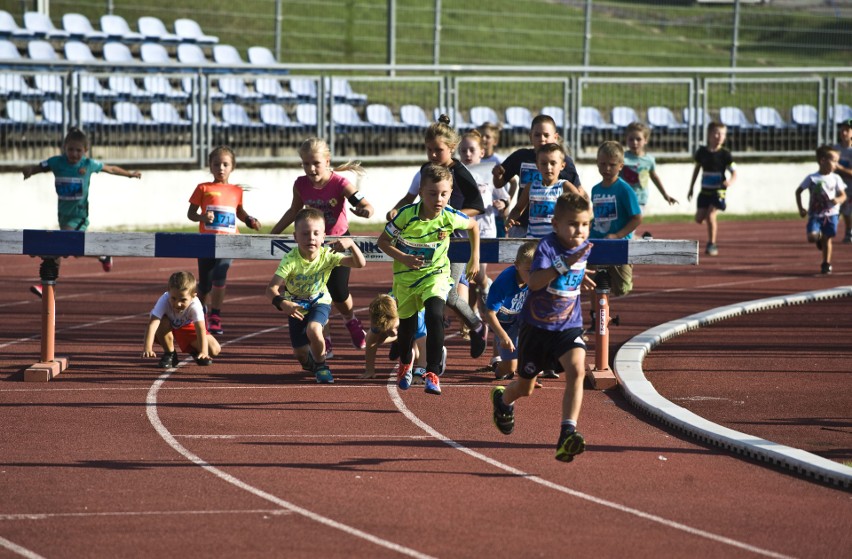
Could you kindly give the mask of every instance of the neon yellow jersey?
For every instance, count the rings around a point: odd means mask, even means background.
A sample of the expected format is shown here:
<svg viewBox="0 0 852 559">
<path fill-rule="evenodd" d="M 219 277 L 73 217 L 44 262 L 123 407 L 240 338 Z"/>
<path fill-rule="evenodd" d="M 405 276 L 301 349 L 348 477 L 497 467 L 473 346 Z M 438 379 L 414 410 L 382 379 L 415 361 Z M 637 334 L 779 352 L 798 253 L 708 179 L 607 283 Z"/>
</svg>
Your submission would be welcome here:
<svg viewBox="0 0 852 559">
<path fill-rule="evenodd" d="M 310 306 L 323 303 L 331 304 L 331 297 L 326 286 L 331 271 L 338 266 L 345 255 L 341 253 L 337 253 L 325 246 L 320 248 L 318 257 L 312 261 L 304 259 L 297 248 L 287 253 L 281 260 L 274 274 L 284 279 L 284 285 L 285 289 L 281 294 L 289 300 L 300 304 Z"/>
</svg>

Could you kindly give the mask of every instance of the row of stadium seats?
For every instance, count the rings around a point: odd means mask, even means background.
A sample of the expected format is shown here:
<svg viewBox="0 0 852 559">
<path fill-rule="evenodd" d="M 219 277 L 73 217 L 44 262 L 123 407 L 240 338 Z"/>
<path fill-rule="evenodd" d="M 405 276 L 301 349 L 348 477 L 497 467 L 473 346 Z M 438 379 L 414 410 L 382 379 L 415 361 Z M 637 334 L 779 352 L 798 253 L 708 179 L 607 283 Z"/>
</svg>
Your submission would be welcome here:
<svg viewBox="0 0 852 559">
<path fill-rule="evenodd" d="M 96 30 L 86 16 L 76 13 L 67 13 L 62 16 L 62 28 L 57 28 L 48 15 L 38 12 L 25 12 L 23 16 L 23 27 L 20 27 L 11 14 L 4 10 L 0 10 L 0 37 L 24 40 L 37 38 L 62 41 L 73 39 L 101 42 L 113 40 L 129 43 L 152 41 L 168 44 L 177 44 L 184 43 L 206 45 L 216 45 L 219 41 L 218 37 L 205 34 L 195 20 L 188 18 L 181 18 L 174 21 L 174 33 L 170 32 L 159 18 L 149 16 L 141 17 L 137 20 L 138 32 L 132 31 L 126 20 L 120 15 L 103 15 L 100 19 L 100 30 Z"/>
</svg>

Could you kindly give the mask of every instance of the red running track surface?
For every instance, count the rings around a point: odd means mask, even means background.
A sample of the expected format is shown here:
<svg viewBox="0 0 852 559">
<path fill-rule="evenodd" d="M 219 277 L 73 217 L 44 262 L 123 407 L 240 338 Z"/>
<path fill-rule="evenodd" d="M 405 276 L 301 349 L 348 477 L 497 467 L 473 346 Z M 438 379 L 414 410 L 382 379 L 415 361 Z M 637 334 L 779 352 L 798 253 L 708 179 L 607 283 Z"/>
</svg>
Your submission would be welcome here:
<svg viewBox="0 0 852 559">
<path fill-rule="evenodd" d="M 0 440 L 0 557 L 146 557 L 150 556 L 259 557 L 519 557 L 542 556 L 839 557 L 852 555 L 852 505 L 848 494 L 689 440 L 636 413 L 617 390 L 587 391 L 579 424 L 589 448 L 570 465 L 553 460 L 563 382 L 551 381 L 516 407 L 517 426 L 513 436 L 502 436 L 491 422 L 488 394 L 495 382 L 457 335 L 447 338 L 451 361 L 438 398 L 415 387 L 401 394 L 384 379 L 360 381 L 361 363 L 338 315 L 332 318 L 336 357 L 330 361 L 337 383 L 318 387 L 291 359 L 286 325 L 262 294 L 276 264 L 241 260 L 232 266 L 224 315 L 223 354 L 208 369 L 186 363 L 170 374 L 139 358 L 148 313 L 172 271 L 197 268 L 192 260 L 119 258 L 108 275 L 94 259 L 68 259 L 62 264 L 57 297 L 57 355 L 70 357 L 70 368 L 48 384 L 23 384 L 21 370 L 39 358 L 40 303 L 27 292 L 37 275 L 38 259 L 0 256 L 0 405 L 4 426 Z M 852 460 L 851 300 L 841 300 L 739 317 L 668 341 L 649 355 L 644 368 L 659 391 L 679 404 L 724 425 L 845 462 Z M 699 267 L 638 267 L 635 292 L 611 303 L 622 324 L 612 329 L 612 356 L 620 343 L 654 325 L 725 304 L 852 283 L 852 246 L 835 245 L 835 274 L 819 276 L 819 253 L 804 241 L 804 222 L 721 223 L 718 258 L 703 257 Z M 389 264 L 374 264 L 352 274 L 352 290 L 362 319 L 371 296 L 390 287 Z M 656 238 L 705 238 L 703 226 L 662 223 L 651 228 Z M 492 278 L 502 266 L 490 266 Z"/>
</svg>

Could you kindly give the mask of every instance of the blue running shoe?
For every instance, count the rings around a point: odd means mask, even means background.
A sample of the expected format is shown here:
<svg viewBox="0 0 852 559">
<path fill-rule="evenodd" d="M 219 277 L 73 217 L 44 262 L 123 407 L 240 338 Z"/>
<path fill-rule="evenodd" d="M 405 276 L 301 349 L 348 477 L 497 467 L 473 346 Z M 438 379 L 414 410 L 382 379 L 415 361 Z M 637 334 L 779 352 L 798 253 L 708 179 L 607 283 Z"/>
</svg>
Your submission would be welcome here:
<svg viewBox="0 0 852 559">
<path fill-rule="evenodd" d="M 439 379 L 437 375 L 431 372 L 426 372 L 423 376 L 425 387 L 425 392 L 429 394 L 437 395 L 441 394 L 440 384 Z"/>
<path fill-rule="evenodd" d="M 412 384 L 424 384 L 423 377 L 427 370 L 423 367 L 415 366 L 413 370 L 413 377 Z"/>
<path fill-rule="evenodd" d="M 571 462 L 575 456 L 581 454 L 585 449 L 585 441 L 582 435 L 575 431 L 564 430 L 561 434 L 558 442 L 555 459 L 564 462 Z"/>
<path fill-rule="evenodd" d="M 332 374 L 328 366 L 324 363 L 317 366 L 315 370 L 315 375 L 317 383 L 324 384 L 330 384 L 334 383 L 334 379 Z"/>
<path fill-rule="evenodd" d="M 397 384 L 400 390 L 408 390 L 412 383 L 413 378 L 412 363 L 405 363 L 400 362 L 397 368 Z M 413 356 L 412 361 L 413 363 Z"/>
</svg>

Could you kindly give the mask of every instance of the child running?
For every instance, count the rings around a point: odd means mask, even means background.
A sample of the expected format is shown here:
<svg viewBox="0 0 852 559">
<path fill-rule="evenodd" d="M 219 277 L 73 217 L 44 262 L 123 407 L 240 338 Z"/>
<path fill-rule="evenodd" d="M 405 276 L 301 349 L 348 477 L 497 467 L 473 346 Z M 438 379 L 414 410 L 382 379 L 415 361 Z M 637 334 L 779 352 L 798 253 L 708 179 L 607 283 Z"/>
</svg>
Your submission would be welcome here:
<svg viewBox="0 0 852 559">
<path fill-rule="evenodd" d="M 190 221 L 199 222 L 199 232 L 213 234 L 238 234 L 237 220 L 243 221 L 250 228 L 259 231 L 261 227 L 260 221 L 249 215 L 243 207 L 243 190 L 240 186 L 229 183 L 229 179 L 236 166 L 236 156 L 232 149 L 226 146 L 219 146 L 209 153 L 208 160 L 209 168 L 213 177 L 213 181 L 199 184 L 190 196 L 187 216 Z M 199 298 L 205 307 L 208 329 L 213 334 L 222 335 L 224 331 L 221 320 L 221 310 L 225 297 L 227 274 L 233 259 L 219 258 L 198 258 L 199 280 Z"/>
<path fill-rule="evenodd" d="M 700 146 L 693 157 L 696 161 L 687 197 L 688 201 L 692 201 L 694 185 L 701 170 L 701 188 L 697 200 L 697 210 L 695 216 L 696 223 L 700 224 L 706 221 L 708 233 L 708 242 L 705 251 L 708 256 L 718 256 L 717 237 L 718 228 L 717 219 L 717 211 L 726 211 L 726 191 L 736 180 L 736 168 L 730 151 L 723 147 L 726 136 L 727 129 L 724 124 L 717 122 L 709 122 L 707 129 L 707 146 Z"/>
<path fill-rule="evenodd" d="M 537 372 L 549 368 L 560 368 L 566 372 L 565 392 L 562 401 L 562 418 L 556 450 L 556 459 L 568 463 L 585 450 L 584 438 L 576 429 L 582 403 L 586 347 L 583 340 L 582 316 L 580 305 L 580 290 L 593 288 L 595 283 L 586 277 L 586 263 L 591 247 L 588 238 L 592 218 L 590 202 L 580 194 L 568 193 L 562 195 L 557 201 L 552 222 L 553 232 L 541 240 L 533 258 L 528 284 L 529 292 L 521 314 L 522 324 L 519 336 L 520 364 L 516 378 L 507 387 L 499 386 L 492 388 L 490 399 L 493 407 L 493 421 L 499 430 L 507 435 L 513 432 L 515 422 L 514 401 L 533 394 Z"/>
<path fill-rule="evenodd" d="M 842 241 L 845 244 L 852 243 L 852 202 L 849 198 L 850 187 L 852 187 L 852 119 L 843 122 L 839 125 L 838 132 L 838 143 L 833 147 L 839 152 L 839 162 L 835 171 L 843 180 L 846 186 L 847 198 L 845 202 L 841 205 L 840 212 L 843 218 L 844 224 L 844 235 Z"/>
<path fill-rule="evenodd" d="M 400 363 L 397 374 L 397 384 L 401 390 L 407 390 L 412 382 L 413 343 L 417 324 L 417 313 L 423 308 L 427 333 L 427 369 L 423 377 L 426 393 L 437 395 L 441 393 L 438 377 L 444 340 L 443 312 L 447 295 L 454 291 L 448 255 L 451 232 L 461 229 L 468 232 L 471 253 L 466 268 L 468 277 L 475 278 L 479 265 L 479 231 L 477 222 L 449 205 L 453 184 L 452 174 L 445 166 L 431 163 L 421 169 L 420 202 L 401 207 L 395 218 L 389 221 L 378 240 L 379 248 L 393 258 L 393 292 L 398 302 Z"/>
<path fill-rule="evenodd" d="M 633 188 L 640 206 L 643 210 L 649 199 L 649 180 L 654 184 L 666 202 L 670 205 L 678 204 L 677 200 L 668 195 L 656 171 L 656 162 L 654 157 L 646 152 L 646 147 L 651 135 L 651 128 L 644 123 L 632 122 L 625 128 L 625 144 L 627 148 L 624 154 L 624 164 L 620 176 Z"/>
<path fill-rule="evenodd" d="M 822 254 L 821 274 L 832 274 L 832 239 L 836 235 L 839 216 L 839 208 L 847 199 L 846 186 L 841 177 L 835 173 L 839 160 L 839 152 L 834 148 L 824 144 L 816 150 L 816 157 L 819 167 L 818 171 L 807 176 L 796 190 L 796 200 L 800 215 L 808 218 L 806 229 L 808 242 L 814 242 Z M 809 193 L 808 210 L 802 205 L 802 194 L 806 189 Z"/>
<path fill-rule="evenodd" d="M 266 294 L 276 308 L 288 316 L 290 340 L 296 357 L 305 371 L 313 372 L 318 383 L 327 384 L 335 382 L 332 373 L 326 363 L 326 347 L 322 330 L 329 318 L 331 298 L 327 286 L 329 276 L 334 268 L 340 266 L 363 268 L 366 262 L 363 254 L 351 238 L 342 237 L 330 247 L 323 246 L 326 228 L 323 213 L 316 208 L 304 208 L 295 215 L 294 237 L 298 248 L 285 254 L 267 287 Z M 348 249 L 351 254 L 347 256 L 341 253 Z"/>
<path fill-rule="evenodd" d="M 92 174 L 100 172 L 131 178 L 141 178 L 140 171 L 128 171 L 118 166 L 106 164 L 87 156 L 90 145 L 87 135 L 79 128 L 71 127 L 63 141 L 61 155 L 51 157 L 35 165 L 24 168 L 22 172 L 25 180 L 36 174 L 51 171 L 55 177 L 55 188 L 58 198 L 58 219 L 61 230 L 87 231 L 89 223 L 89 193 Z M 99 260 L 105 273 L 111 271 L 114 262 L 110 256 L 100 256 Z M 42 297 L 42 286 L 37 284 L 30 287 L 31 292 L 37 296 Z"/>
<path fill-rule="evenodd" d="M 324 213 L 326 229 L 325 234 L 333 236 L 349 236 L 348 217 L 345 207 L 345 201 L 349 201 L 352 213 L 359 217 L 368 218 L 374 213 L 373 207 L 351 182 L 339 173 L 350 171 L 362 176 L 365 172 L 360 163 L 351 161 L 331 169 L 331 149 L 323 139 L 313 137 L 304 141 L 298 151 L 305 174 L 294 181 L 292 205 L 271 230 L 271 234 L 280 234 L 293 222 L 298 212 L 305 206 L 317 208 Z M 333 304 L 341 315 L 355 348 L 365 349 L 366 337 L 361 321 L 354 315 L 354 304 L 349 290 L 350 268 L 343 266 L 334 269 L 329 277 L 328 288 Z M 330 336 L 325 336 L 327 352 L 332 355 Z"/>
<path fill-rule="evenodd" d="M 518 337 L 520 326 L 519 317 L 528 294 L 528 284 L 532 260 L 539 241 L 531 240 L 523 243 L 517 251 L 514 264 L 504 269 L 491 285 L 486 302 L 485 317 L 495 336 L 500 359 L 495 368 L 495 378 L 499 380 L 513 378 L 517 370 L 518 348 Z"/>
<path fill-rule="evenodd" d="M 203 307 L 197 295 L 197 285 L 195 277 L 190 272 L 176 272 L 171 275 L 168 282 L 168 289 L 158 300 L 150 314 L 150 318 L 144 341 L 143 358 L 155 358 L 156 354 L 153 349 L 155 339 L 165 351 L 157 365 L 162 368 L 175 368 L 178 363 L 178 355 L 175 349 L 175 344 L 184 352 L 190 353 L 198 365 L 206 366 L 212 364 L 212 358 L 218 355 L 221 349 L 217 340 L 206 331 Z"/>
</svg>

